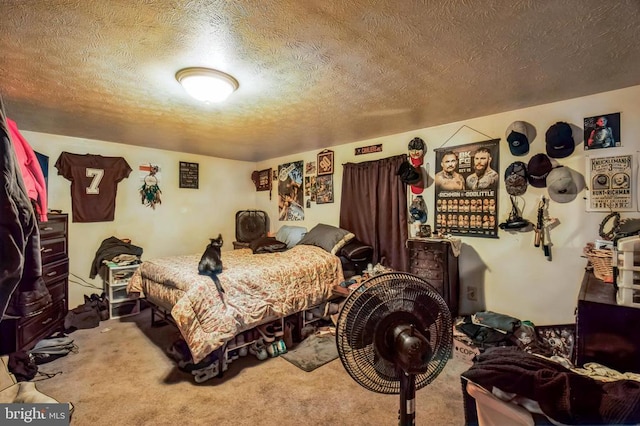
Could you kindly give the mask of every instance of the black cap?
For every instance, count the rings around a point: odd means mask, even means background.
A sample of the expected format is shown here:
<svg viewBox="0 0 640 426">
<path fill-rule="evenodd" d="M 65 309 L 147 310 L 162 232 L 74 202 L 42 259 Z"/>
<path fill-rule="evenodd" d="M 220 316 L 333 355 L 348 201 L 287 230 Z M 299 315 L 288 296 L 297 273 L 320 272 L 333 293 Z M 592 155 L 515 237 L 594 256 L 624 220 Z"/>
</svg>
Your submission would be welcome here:
<svg viewBox="0 0 640 426">
<path fill-rule="evenodd" d="M 564 158 L 569 156 L 574 152 L 575 144 L 572 134 L 572 130 L 569 124 L 565 122 L 557 122 L 548 129 L 546 133 L 546 151 L 549 157 L 554 158 Z"/>
</svg>

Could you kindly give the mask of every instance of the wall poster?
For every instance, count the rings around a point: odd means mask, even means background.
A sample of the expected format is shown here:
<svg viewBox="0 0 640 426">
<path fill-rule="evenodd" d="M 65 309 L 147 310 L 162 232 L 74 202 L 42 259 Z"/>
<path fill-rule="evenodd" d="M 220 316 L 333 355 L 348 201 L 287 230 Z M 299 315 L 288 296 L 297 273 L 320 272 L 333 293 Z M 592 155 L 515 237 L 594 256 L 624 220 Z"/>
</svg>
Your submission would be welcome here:
<svg viewBox="0 0 640 426">
<path fill-rule="evenodd" d="M 304 220 L 304 209 L 303 200 L 304 196 L 303 179 L 303 161 L 299 161 L 278 165 L 278 195 L 279 221 L 299 221 Z"/>
<path fill-rule="evenodd" d="M 489 238 L 498 238 L 498 225 L 497 214 L 498 210 L 499 164 L 499 139 L 494 139 L 448 148 L 436 149 L 435 200 L 435 234 L 446 235 L 446 234 Z"/>
<path fill-rule="evenodd" d="M 316 203 L 319 204 L 334 203 L 334 194 L 333 175 L 326 175 L 324 176 L 318 176 L 316 179 Z"/>
<path fill-rule="evenodd" d="M 586 210 L 596 212 L 629 211 L 635 210 L 634 202 L 633 187 L 635 181 L 633 175 L 633 154 L 626 155 L 603 157 L 599 157 L 591 156 L 586 158 L 587 164 L 587 185 L 591 188 L 587 192 L 587 206 Z"/>
<path fill-rule="evenodd" d="M 620 147 L 621 143 L 620 135 L 621 131 L 620 124 L 620 112 L 584 118 L 584 150 Z"/>
</svg>

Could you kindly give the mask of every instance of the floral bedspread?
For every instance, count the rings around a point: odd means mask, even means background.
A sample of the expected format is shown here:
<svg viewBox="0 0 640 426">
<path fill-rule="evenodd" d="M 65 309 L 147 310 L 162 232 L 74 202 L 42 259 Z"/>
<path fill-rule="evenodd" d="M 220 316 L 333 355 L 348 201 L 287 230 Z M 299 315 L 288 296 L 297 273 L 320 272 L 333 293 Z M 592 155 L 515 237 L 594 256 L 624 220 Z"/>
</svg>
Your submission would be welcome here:
<svg viewBox="0 0 640 426">
<path fill-rule="evenodd" d="M 280 253 L 254 254 L 249 248 L 222 252 L 223 271 L 218 276 L 225 291 L 222 298 L 210 276 L 198 275 L 198 265 L 201 254 L 167 257 L 148 260 L 142 263 L 129 282 L 126 291 L 153 295 L 153 299 L 162 299 L 163 304 L 172 306 L 171 314 L 191 351 L 194 363 L 199 362 L 210 353 L 241 332 L 254 327 L 270 317 L 283 317 L 306 309 L 327 299 L 331 295 L 332 287 L 344 281 L 341 263 L 338 257 L 316 246 L 301 245 Z"/>
</svg>

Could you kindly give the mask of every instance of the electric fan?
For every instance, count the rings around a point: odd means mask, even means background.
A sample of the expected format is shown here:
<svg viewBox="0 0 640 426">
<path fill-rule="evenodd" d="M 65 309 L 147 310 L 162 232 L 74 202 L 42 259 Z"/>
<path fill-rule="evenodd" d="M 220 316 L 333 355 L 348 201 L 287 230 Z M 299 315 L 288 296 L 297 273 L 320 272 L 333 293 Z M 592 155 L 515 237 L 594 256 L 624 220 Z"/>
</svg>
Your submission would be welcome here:
<svg viewBox="0 0 640 426">
<path fill-rule="evenodd" d="M 389 394 L 400 394 L 400 425 L 413 425 L 415 421 L 415 391 L 432 382 L 443 369 L 451 356 L 452 346 L 452 321 L 450 311 L 444 300 L 433 287 L 420 277 L 405 272 L 389 272 L 374 276 L 364 282 L 347 297 L 338 318 L 336 328 L 336 338 L 338 353 L 343 365 L 351 377 L 363 387 L 378 393 Z"/>
<path fill-rule="evenodd" d="M 269 226 L 266 212 L 259 210 L 241 210 L 236 213 L 236 240 L 240 242 L 251 242 L 266 235 Z"/>
</svg>

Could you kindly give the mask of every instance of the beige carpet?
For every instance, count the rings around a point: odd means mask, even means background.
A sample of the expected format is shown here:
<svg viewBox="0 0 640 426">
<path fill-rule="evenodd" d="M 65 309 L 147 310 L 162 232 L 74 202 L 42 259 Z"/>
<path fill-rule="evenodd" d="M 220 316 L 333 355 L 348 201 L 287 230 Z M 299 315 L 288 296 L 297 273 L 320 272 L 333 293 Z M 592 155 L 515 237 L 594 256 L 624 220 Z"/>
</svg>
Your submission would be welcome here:
<svg viewBox="0 0 640 426">
<path fill-rule="evenodd" d="M 221 379 L 215 378 L 197 385 L 190 374 L 180 371 L 163 351 L 178 335 L 176 329 L 170 325 L 154 328 L 150 327 L 150 310 L 145 310 L 138 316 L 102 322 L 98 328 L 76 331 L 70 334 L 76 341 L 80 351 L 40 366 L 40 371 L 50 373 L 61 371 L 59 375 L 37 383 L 38 389 L 61 401 L 71 401 L 75 406 L 72 425 L 239 425 L 398 425 L 399 396 L 377 394 L 364 389 L 350 377 L 338 358 L 311 372 L 305 372 L 283 359 L 275 358 L 260 362 L 251 356 L 235 361 Z M 465 424 L 459 374 L 467 369 L 467 365 L 453 358 L 435 381 L 416 393 L 416 425 L 460 425 Z"/>
</svg>

